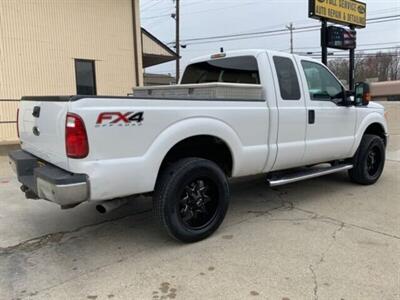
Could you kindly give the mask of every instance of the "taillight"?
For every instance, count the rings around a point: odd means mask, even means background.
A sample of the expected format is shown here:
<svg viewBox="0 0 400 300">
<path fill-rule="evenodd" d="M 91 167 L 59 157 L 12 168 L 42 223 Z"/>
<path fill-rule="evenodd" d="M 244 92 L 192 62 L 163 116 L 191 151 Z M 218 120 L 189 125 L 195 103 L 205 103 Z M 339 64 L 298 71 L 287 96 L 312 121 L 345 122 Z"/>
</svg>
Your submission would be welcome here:
<svg viewBox="0 0 400 300">
<path fill-rule="evenodd" d="M 19 107 L 17 110 L 16 122 L 16 126 L 17 134 L 18 138 L 20 138 L 19 125 Z"/>
<path fill-rule="evenodd" d="M 68 113 L 66 119 L 66 153 L 69 158 L 84 158 L 88 156 L 89 150 L 88 140 L 85 126 L 83 121 L 80 116 L 76 115 L 77 114 Z"/>
</svg>

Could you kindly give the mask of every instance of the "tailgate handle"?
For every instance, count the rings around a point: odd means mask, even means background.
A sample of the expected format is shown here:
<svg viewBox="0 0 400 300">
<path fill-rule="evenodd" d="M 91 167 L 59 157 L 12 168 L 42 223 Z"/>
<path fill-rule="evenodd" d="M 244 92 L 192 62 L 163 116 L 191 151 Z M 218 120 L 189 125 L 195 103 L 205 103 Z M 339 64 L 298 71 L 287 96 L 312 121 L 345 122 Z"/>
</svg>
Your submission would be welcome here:
<svg viewBox="0 0 400 300">
<path fill-rule="evenodd" d="M 39 106 L 35 106 L 33 109 L 33 111 L 32 116 L 36 118 L 39 118 L 40 116 L 40 108 Z"/>
</svg>

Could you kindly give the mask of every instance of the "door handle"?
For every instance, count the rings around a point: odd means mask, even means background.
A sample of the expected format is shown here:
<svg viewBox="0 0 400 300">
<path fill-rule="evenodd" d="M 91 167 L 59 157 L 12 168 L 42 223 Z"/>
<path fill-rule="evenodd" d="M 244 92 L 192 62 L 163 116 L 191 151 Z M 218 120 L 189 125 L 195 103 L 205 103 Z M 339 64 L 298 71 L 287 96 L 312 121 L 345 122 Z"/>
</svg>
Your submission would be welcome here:
<svg viewBox="0 0 400 300">
<path fill-rule="evenodd" d="M 311 124 L 315 124 L 315 110 L 308 110 L 308 123 Z"/>
</svg>

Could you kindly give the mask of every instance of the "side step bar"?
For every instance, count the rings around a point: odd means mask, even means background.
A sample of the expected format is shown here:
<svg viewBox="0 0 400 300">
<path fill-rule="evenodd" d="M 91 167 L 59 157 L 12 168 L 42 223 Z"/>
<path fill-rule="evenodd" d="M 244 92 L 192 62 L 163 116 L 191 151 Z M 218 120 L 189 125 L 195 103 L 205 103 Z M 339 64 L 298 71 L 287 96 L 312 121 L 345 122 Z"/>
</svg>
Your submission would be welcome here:
<svg viewBox="0 0 400 300">
<path fill-rule="evenodd" d="M 274 187 L 288 184 L 300 181 L 314 178 L 326 175 L 351 169 L 354 167 L 350 164 L 342 164 L 334 166 L 323 168 L 312 168 L 304 170 L 304 169 L 300 171 L 296 171 L 292 173 L 287 173 L 281 176 L 282 177 L 276 176 L 266 179 L 271 187 Z"/>
</svg>

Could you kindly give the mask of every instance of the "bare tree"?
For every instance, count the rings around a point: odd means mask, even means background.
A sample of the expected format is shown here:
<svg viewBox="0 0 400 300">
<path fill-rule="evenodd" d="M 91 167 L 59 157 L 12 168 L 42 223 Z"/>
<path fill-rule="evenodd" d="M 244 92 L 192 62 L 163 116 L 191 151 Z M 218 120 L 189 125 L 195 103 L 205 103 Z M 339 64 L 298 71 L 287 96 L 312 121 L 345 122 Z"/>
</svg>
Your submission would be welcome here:
<svg viewBox="0 0 400 300">
<path fill-rule="evenodd" d="M 349 72 L 349 68 L 348 61 L 347 61 L 344 59 L 335 59 L 329 61 L 328 64 L 329 67 L 340 80 L 344 81 L 348 81 Z"/>
<path fill-rule="evenodd" d="M 398 49 L 393 53 L 396 54 L 392 56 L 392 59 L 388 69 L 389 69 L 389 79 L 392 80 L 400 80 L 400 49 Z"/>
<path fill-rule="evenodd" d="M 389 52 L 379 52 L 374 55 L 360 53 L 356 55 L 355 64 L 355 73 L 356 81 L 364 81 L 376 79 L 379 81 L 398 80 L 400 79 L 400 49 L 396 49 L 395 51 Z M 348 81 L 349 67 L 347 59 L 340 58 L 329 61 L 329 68 L 334 72 L 339 79 Z"/>
</svg>

